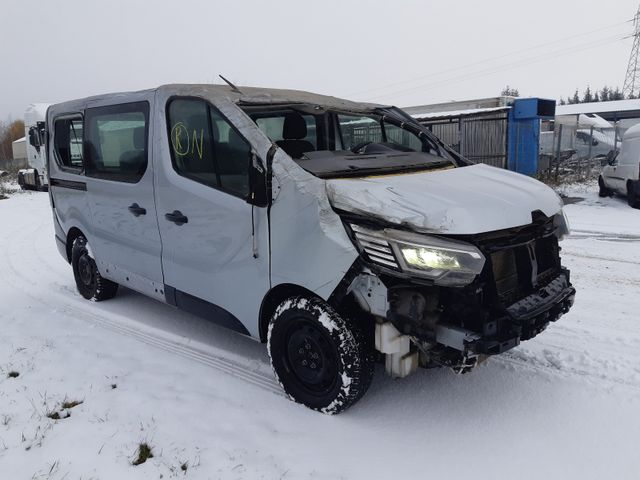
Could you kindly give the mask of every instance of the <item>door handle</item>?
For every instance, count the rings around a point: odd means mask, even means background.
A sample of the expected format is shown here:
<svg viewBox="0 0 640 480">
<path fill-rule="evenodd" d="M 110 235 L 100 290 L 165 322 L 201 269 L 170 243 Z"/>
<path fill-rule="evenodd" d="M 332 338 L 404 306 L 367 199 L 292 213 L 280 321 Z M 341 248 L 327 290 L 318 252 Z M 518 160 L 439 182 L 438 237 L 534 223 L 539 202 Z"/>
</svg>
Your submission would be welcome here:
<svg viewBox="0 0 640 480">
<path fill-rule="evenodd" d="M 141 215 L 146 215 L 146 209 L 142 207 L 141 207 L 136 203 L 134 203 L 128 207 L 128 209 L 135 217 L 139 217 Z"/>
<path fill-rule="evenodd" d="M 170 221 L 174 223 L 179 226 L 188 223 L 188 218 L 184 215 L 178 210 L 175 210 L 171 213 L 166 213 L 165 216 L 166 220 Z"/>
</svg>

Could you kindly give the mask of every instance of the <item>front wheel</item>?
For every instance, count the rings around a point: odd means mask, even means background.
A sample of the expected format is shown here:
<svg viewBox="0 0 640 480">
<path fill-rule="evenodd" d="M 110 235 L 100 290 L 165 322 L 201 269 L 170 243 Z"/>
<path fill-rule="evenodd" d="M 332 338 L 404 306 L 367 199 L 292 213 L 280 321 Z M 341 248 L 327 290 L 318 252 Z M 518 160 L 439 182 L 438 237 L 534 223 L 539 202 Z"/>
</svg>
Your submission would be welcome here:
<svg viewBox="0 0 640 480">
<path fill-rule="evenodd" d="M 118 284 L 102 277 L 92 256 L 89 246 L 85 237 L 81 235 L 74 240 L 72 247 L 72 266 L 75 280 L 78 291 L 84 298 L 94 301 L 100 301 L 112 298 L 116 295 L 118 288 Z"/>
<path fill-rule="evenodd" d="M 319 299 L 303 297 L 294 297 L 285 301 L 278 306 L 270 321 L 268 333 L 268 348 L 273 370 L 280 384 L 291 399 L 312 409 L 327 414 L 341 413 L 359 400 L 369 387 L 373 373 L 374 366 L 368 353 L 366 341 L 358 328 L 341 317 L 328 305 Z"/>
<path fill-rule="evenodd" d="M 603 198 L 606 197 L 610 197 L 614 194 L 613 193 L 609 188 L 607 188 L 601 175 L 598 179 L 599 191 L 599 196 Z"/>
</svg>

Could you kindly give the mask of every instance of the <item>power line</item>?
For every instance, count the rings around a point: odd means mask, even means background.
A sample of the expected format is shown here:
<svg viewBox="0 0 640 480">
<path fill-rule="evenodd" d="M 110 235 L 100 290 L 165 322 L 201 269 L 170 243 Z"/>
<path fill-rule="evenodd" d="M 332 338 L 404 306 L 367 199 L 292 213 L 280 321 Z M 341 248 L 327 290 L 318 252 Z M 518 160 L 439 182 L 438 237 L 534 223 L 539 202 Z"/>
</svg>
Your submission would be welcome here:
<svg viewBox="0 0 640 480">
<path fill-rule="evenodd" d="M 481 70 L 469 72 L 433 82 L 423 84 L 400 90 L 371 97 L 366 100 L 374 100 L 404 94 L 423 89 L 428 88 L 432 89 L 437 87 L 474 79 L 526 65 L 552 60 L 560 56 L 590 49 L 617 42 L 627 38 L 618 35 L 601 39 L 545 53 L 545 54 L 518 60 L 514 62 L 494 66 Z"/>
<path fill-rule="evenodd" d="M 532 50 L 536 50 L 573 39 L 612 29 L 629 23 L 634 21 L 634 19 L 628 20 L 590 31 L 565 37 L 552 41 L 517 50 L 497 56 L 491 57 L 458 67 L 451 68 L 436 72 L 431 73 L 410 79 L 354 92 L 345 95 L 348 96 L 358 95 L 379 90 L 383 90 L 397 86 L 410 83 L 429 78 L 439 76 L 444 74 L 466 69 L 505 58 Z"/>
</svg>

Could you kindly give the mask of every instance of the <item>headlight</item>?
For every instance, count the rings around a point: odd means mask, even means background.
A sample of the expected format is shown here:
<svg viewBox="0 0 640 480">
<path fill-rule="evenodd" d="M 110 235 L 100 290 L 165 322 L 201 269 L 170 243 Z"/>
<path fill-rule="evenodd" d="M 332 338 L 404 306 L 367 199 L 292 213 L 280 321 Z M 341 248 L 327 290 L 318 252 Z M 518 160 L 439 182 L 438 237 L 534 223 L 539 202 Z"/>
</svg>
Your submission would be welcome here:
<svg viewBox="0 0 640 480">
<path fill-rule="evenodd" d="M 380 230 L 372 230 L 351 224 L 350 226 L 360 247 L 372 262 L 383 267 L 397 269 L 433 280 L 437 285 L 454 286 L 463 286 L 471 283 L 484 267 L 485 257 L 475 246 L 465 243 L 437 237 L 390 229 Z"/>
<path fill-rule="evenodd" d="M 557 232 L 558 240 L 561 241 L 565 238 L 570 234 L 570 226 L 569 221 L 563 208 L 560 213 L 556 215 L 554 219 L 554 223 L 557 228 Z"/>
</svg>

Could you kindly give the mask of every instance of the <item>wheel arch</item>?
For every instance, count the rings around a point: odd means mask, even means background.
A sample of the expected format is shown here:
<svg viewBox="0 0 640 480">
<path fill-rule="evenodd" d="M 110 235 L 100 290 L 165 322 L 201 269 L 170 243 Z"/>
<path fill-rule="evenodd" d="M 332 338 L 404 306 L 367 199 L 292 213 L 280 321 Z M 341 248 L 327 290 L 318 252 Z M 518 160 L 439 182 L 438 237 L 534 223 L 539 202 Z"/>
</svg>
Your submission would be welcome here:
<svg viewBox="0 0 640 480">
<path fill-rule="evenodd" d="M 288 298 L 295 296 L 306 296 L 312 298 L 317 298 L 325 302 L 320 296 L 309 290 L 301 286 L 294 284 L 284 283 L 271 288 L 264 297 L 260 307 L 259 320 L 259 338 L 262 343 L 266 343 L 269 321 L 279 304 Z"/>
<path fill-rule="evenodd" d="M 84 236 L 86 239 L 86 235 L 78 228 L 74 226 L 69 231 L 67 234 L 65 249 L 66 247 L 67 261 L 71 264 L 71 259 L 73 242 L 80 236 Z"/>
</svg>

